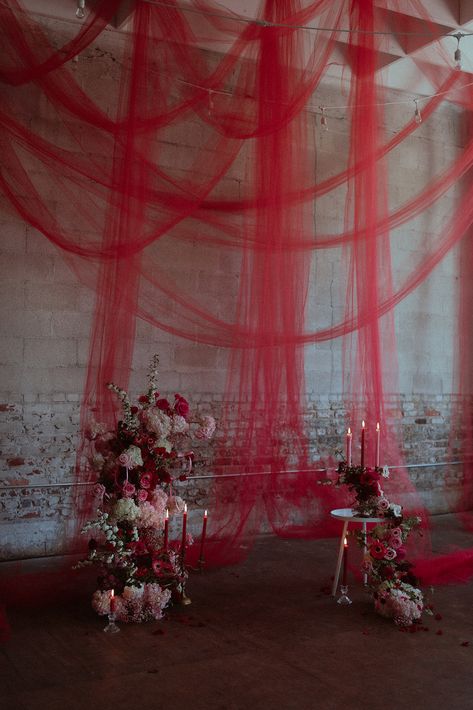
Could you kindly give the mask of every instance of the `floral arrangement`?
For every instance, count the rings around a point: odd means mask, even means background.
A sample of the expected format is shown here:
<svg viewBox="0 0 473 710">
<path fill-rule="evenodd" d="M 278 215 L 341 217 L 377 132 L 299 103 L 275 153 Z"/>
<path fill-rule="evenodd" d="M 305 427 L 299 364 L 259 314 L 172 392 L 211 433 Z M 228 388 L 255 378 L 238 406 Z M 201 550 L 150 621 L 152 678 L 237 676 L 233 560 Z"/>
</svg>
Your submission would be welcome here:
<svg viewBox="0 0 473 710">
<path fill-rule="evenodd" d="M 93 594 L 92 605 L 99 615 L 114 612 L 118 620 L 134 622 L 160 618 L 173 593 L 183 594 L 187 573 L 185 565 L 186 548 L 193 542 L 185 527 L 187 509 L 183 499 L 172 492 L 174 479 L 185 480 L 192 465 L 193 451 L 181 451 L 191 434 L 198 439 L 210 439 L 215 431 L 215 420 L 209 416 L 191 420 L 189 404 L 183 396 L 175 393 L 173 403 L 159 394 L 157 387 L 158 356 L 154 356 L 150 367 L 148 392 L 139 396 L 137 406 L 132 405 L 127 392 L 112 383 L 106 386 L 119 397 L 123 414 L 115 431 L 109 431 L 102 424 L 94 424 L 86 434 L 90 444 L 89 464 L 98 477 L 96 488 L 99 504 L 96 517 L 85 525 L 82 533 L 96 533 L 89 541 L 88 557 L 78 565 L 95 564 L 99 566 L 98 590 Z M 183 534 L 180 540 L 169 540 L 169 516 L 183 515 Z M 187 461 L 188 469 L 183 472 L 182 463 Z"/>
<path fill-rule="evenodd" d="M 420 619 L 424 608 L 423 594 L 417 586 L 418 582 L 412 571 L 412 565 L 406 558 L 406 549 L 405 545 L 410 534 L 422 522 L 419 517 L 403 517 L 402 506 L 390 502 L 384 493 L 380 483 L 389 477 L 388 467 L 347 466 L 343 461 L 338 468 L 338 485 L 346 485 L 355 496 L 354 509 L 359 516 L 384 518 L 384 522 L 376 525 L 370 530 L 365 538 L 362 532 L 357 533 L 358 541 L 365 551 L 363 563 L 363 572 L 367 574 L 368 584 L 372 592 L 376 611 L 383 616 L 390 618 L 399 626 L 408 626 Z"/>
<path fill-rule="evenodd" d="M 381 484 L 382 480 L 389 478 L 389 470 L 387 466 L 381 467 L 348 466 L 343 462 L 339 464 L 338 473 L 338 485 L 345 484 L 351 492 L 355 494 L 355 504 L 354 508 L 359 515 L 370 517 L 382 517 L 391 514 L 395 517 L 401 515 L 401 506 L 390 503 L 384 494 Z"/>
</svg>

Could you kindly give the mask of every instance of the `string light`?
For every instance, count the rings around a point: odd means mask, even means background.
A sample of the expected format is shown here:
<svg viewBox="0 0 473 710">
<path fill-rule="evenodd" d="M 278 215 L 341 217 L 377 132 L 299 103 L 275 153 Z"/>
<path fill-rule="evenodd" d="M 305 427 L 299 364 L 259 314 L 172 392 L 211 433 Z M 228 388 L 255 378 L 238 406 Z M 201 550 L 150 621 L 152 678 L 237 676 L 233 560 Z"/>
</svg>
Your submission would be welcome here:
<svg viewBox="0 0 473 710">
<path fill-rule="evenodd" d="M 75 14 L 78 19 L 83 19 L 85 16 L 85 0 L 77 0 L 77 9 Z"/>
<path fill-rule="evenodd" d="M 333 28 L 305 25 L 282 23 L 274 22 L 257 18 L 250 18 L 235 14 L 229 14 L 210 11 L 188 6 L 183 6 L 177 7 L 173 4 L 164 0 L 143 0 L 143 2 L 154 6 L 167 8 L 193 14 L 197 14 L 205 17 L 215 17 L 222 20 L 231 20 L 237 22 L 249 24 L 253 24 L 266 27 L 311 30 L 315 31 L 337 33 L 370 35 L 379 36 L 417 36 L 428 37 L 433 41 L 446 37 L 452 36 L 457 37 L 449 32 L 442 34 L 437 34 L 431 31 L 412 31 L 400 30 L 394 31 L 368 30 L 349 28 L 341 28 L 337 27 Z M 473 36 L 473 32 L 464 32 L 461 36 Z"/>
<path fill-rule="evenodd" d="M 325 107 L 322 106 L 318 108 L 320 108 L 321 114 L 320 124 L 323 130 L 329 131 L 328 130 L 328 125 L 327 118 L 325 114 Z"/>
<path fill-rule="evenodd" d="M 454 53 L 455 68 L 458 70 L 462 70 L 462 56 L 460 47 L 460 43 L 461 39 L 465 36 L 463 33 L 459 32 L 451 36 L 457 38 L 457 47 Z"/>
<path fill-rule="evenodd" d="M 418 99 L 413 99 L 415 106 L 414 119 L 417 124 L 419 124 L 422 122 L 422 118 L 420 110 L 418 106 Z"/>
</svg>

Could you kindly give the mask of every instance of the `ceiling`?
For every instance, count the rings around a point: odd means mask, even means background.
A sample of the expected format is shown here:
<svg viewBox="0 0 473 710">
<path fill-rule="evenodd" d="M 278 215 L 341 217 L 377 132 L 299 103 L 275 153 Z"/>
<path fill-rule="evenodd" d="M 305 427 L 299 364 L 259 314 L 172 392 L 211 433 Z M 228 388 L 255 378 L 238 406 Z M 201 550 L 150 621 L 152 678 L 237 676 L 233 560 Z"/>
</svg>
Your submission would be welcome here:
<svg viewBox="0 0 473 710">
<path fill-rule="evenodd" d="M 419 95 L 428 95 L 434 91 L 424 72 L 419 71 L 419 61 L 435 71 L 454 65 L 453 55 L 457 45 L 457 39 L 445 37 L 446 34 L 473 32 L 473 0 L 424 0 L 424 4 L 434 24 L 428 26 L 421 18 L 423 13 L 417 9 L 420 3 L 409 0 L 379 0 L 375 1 L 379 17 L 383 19 L 383 25 L 389 27 L 393 34 L 383 37 L 377 54 L 379 71 L 383 74 L 383 83 L 389 88 L 414 91 Z M 26 9 L 38 16 L 80 22 L 75 16 L 78 0 L 20 0 Z M 254 17 L 261 3 L 256 0 L 222 0 L 218 4 L 218 11 L 224 13 L 236 13 L 248 18 Z M 341 34 L 332 59 L 333 65 L 328 73 L 334 76 L 341 76 L 341 67 L 349 65 L 347 46 L 347 34 Z M 467 36 L 461 39 L 462 71 L 467 75 L 465 83 L 472 80 L 473 68 L 473 36 Z M 112 27 L 120 31 L 126 31 L 133 0 L 123 0 Z M 96 0 L 85 0 L 88 7 L 92 6 Z M 316 33 L 308 32 L 308 43 Z M 348 19 L 340 26 L 348 27 Z M 223 49 L 220 43 L 217 49 Z M 185 6 L 185 0 L 180 1 Z"/>
</svg>

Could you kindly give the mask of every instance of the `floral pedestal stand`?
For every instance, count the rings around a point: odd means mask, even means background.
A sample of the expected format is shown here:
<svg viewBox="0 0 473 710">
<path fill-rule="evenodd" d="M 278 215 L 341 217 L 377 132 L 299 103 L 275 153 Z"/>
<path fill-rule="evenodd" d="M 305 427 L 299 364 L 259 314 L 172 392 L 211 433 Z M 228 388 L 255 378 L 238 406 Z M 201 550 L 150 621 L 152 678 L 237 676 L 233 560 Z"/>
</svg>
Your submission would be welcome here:
<svg viewBox="0 0 473 710">
<path fill-rule="evenodd" d="M 366 555 L 366 538 L 367 524 L 384 522 L 386 519 L 379 517 L 369 517 L 361 516 L 350 508 L 344 508 L 342 509 L 336 509 L 331 511 L 331 516 L 335 518 L 343 521 L 343 527 L 341 536 L 336 568 L 332 590 L 332 596 L 335 598 L 338 585 L 343 557 L 344 547 L 344 541 L 350 523 L 362 523 L 363 537 L 365 541 L 363 548 L 364 555 Z M 364 584 L 367 585 L 367 575 L 365 571 L 364 576 Z"/>
</svg>

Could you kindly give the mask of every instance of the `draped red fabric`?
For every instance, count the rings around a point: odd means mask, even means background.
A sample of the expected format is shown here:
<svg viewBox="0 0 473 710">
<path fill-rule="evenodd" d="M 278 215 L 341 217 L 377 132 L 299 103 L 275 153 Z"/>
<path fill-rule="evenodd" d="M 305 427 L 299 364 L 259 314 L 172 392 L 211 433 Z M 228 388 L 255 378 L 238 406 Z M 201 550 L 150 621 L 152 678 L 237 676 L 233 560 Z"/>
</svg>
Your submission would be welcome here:
<svg viewBox="0 0 473 710">
<path fill-rule="evenodd" d="M 128 384 L 138 318 L 171 335 L 227 350 L 229 366 L 220 431 L 221 444 L 212 469 L 221 475 L 213 490 L 213 535 L 208 549 L 214 563 L 233 561 L 245 554 L 243 544 L 264 526 L 282 536 L 323 536 L 338 530 L 328 511 L 349 501 L 338 489 L 320 485 L 325 475 L 314 471 L 335 465 L 335 459 L 314 461 L 306 422 L 307 402 L 306 370 L 319 370 L 313 345 L 342 338 L 345 422 L 381 422 L 386 460 L 397 467 L 386 492 L 427 519 L 402 457 L 398 368 L 394 308 L 422 283 L 457 244 L 465 253 L 459 313 L 458 408 L 453 425 L 464 422 L 462 440 L 453 453 L 471 461 L 472 444 L 471 395 L 469 315 L 469 232 L 473 219 L 473 135 L 469 135 L 451 164 L 435 172 L 405 201 L 394 205 L 389 192 L 388 165 L 418 128 L 409 107 L 404 124 L 391 136 L 386 129 L 385 108 L 389 98 L 376 62 L 386 46 L 383 32 L 402 32 L 373 0 L 261 0 L 250 23 L 210 2 L 193 0 L 191 14 L 176 0 L 157 3 L 136 0 L 127 30 L 117 35 L 118 75 L 108 95 L 97 97 L 79 82 L 69 62 L 100 37 L 121 4 L 118 0 L 99 0 L 62 46 L 17 0 L 0 4 L 2 52 L 0 56 L 0 205 L 17 213 L 60 250 L 80 281 L 95 290 L 96 300 L 81 424 L 85 432 L 92 418 L 113 424 L 117 407 L 103 383 Z M 351 30 L 345 45 L 348 66 L 340 96 L 349 129 L 349 145 L 343 168 L 320 177 L 313 171 L 318 159 L 313 120 L 317 96 L 345 29 Z M 183 251 L 196 240 L 203 251 L 237 255 L 241 266 L 233 313 L 212 310 L 191 285 L 179 283 L 162 254 L 166 244 Z M 391 251 L 406 238 L 402 232 L 461 182 L 463 191 L 454 208 L 445 208 L 445 228 L 428 236 L 424 251 L 416 253 L 402 277 L 395 277 Z M 310 317 L 314 263 L 322 249 L 335 255 L 344 289 L 344 305 L 337 320 L 327 325 Z M 418 61 L 417 72 L 434 87 L 433 96 L 421 104 L 424 124 L 447 101 L 471 112 L 473 96 L 467 77 L 452 68 L 446 54 L 444 70 L 435 71 Z M 333 233 L 313 227 L 314 204 L 339 190 L 345 190 L 344 228 Z M 163 145 L 171 136 L 195 132 L 200 138 L 189 152 L 185 171 L 171 168 L 162 157 Z M 450 579 L 470 577 L 471 550 L 445 558 Z M 411 1 L 433 41 L 438 35 L 426 5 Z M 434 578 L 426 529 L 422 545 L 424 581 Z M 464 464 L 464 510 L 471 506 L 471 464 Z M 244 167 L 238 192 L 228 175 L 238 162 Z M 56 131 L 31 118 L 37 105 Z M 374 457 L 374 436 L 367 437 L 367 457 Z M 77 479 L 87 477 L 79 451 Z M 239 475 L 231 479 L 223 477 L 230 464 Z M 79 522 L 88 511 L 77 499 Z"/>
</svg>

